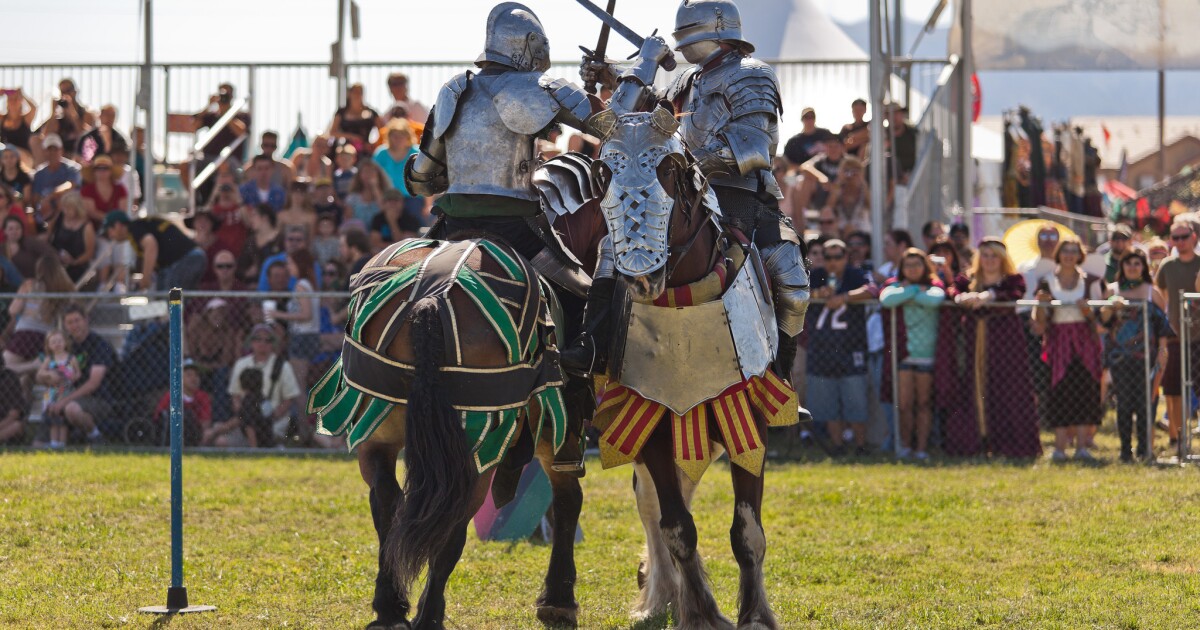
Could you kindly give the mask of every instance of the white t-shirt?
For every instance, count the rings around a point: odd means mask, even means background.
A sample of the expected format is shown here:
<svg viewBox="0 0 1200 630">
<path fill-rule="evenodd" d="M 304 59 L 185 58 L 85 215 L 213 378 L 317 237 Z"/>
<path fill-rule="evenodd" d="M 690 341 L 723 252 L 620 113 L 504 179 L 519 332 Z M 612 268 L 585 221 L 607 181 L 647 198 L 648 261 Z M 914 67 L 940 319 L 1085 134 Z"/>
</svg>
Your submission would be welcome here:
<svg viewBox="0 0 1200 630">
<path fill-rule="evenodd" d="M 255 362 L 253 354 L 238 359 L 234 364 L 229 383 L 228 392 L 231 396 L 242 396 L 244 392 L 240 383 L 240 377 L 242 372 L 250 368 L 256 368 L 261 370 L 263 375 L 263 388 L 262 393 L 265 400 L 270 400 L 272 408 L 277 407 L 285 401 L 300 396 L 302 392 L 290 364 L 285 362 L 281 367 L 279 376 L 273 387 L 271 377 L 276 355 L 272 354 L 265 363 L 260 364 Z"/>
<path fill-rule="evenodd" d="M 1023 263 L 1018 269 L 1018 272 L 1022 274 L 1024 278 L 1026 286 L 1025 291 L 1025 299 L 1033 299 L 1036 293 L 1038 283 L 1047 276 L 1053 274 L 1057 265 L 1052 258 L 1046 258 L 1038 257 L 1037 259 Z"/>
</svg>

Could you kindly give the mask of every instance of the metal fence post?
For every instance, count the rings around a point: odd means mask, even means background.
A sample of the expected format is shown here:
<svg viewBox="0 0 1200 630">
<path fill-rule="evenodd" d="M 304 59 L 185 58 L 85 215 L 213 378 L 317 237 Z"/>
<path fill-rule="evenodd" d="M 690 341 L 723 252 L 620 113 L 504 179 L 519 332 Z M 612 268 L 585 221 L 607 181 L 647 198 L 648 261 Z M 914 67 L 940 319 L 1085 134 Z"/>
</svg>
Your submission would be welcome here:
<svg viewBox="0 0 1200 630">
<path fill-rule="evenodd" d="M 1180 341 L 1181 371 L 1181 406 L 1180 431 L 1177 441 L 1177 455 L 1181 464 L 1185 456 L 1185 436 L 1188 431 L 1188 420 L 1192 412 L 1191 401 L 1193 394 L 1190 378 L 1191 374 L 1190 329 L 1191 319 L 1190 304 L 1187 299 L 1185 291 L 1180 291 L 1180 298 L 1181 312 L 1179 337 Z"/>
<path fill-rule="evenodd" d="M 244 154 L 247 158 L 252 158 L 254 154 L 252 143 L 255 137 L 255 133 L 257 129 L 256 120 L 259 120 L 257 109 L 257 100 L 255 96 L 255 80 L 257 67 L 252 64 L 248 66 L 247 77 L 248 75 L 248 89 L 247 87 L 249 113 L 250 122 L 247 126 L 246 137 L 246 142 L 249 148 Z M 262 125 L 261 120 L 257 124 Z"/>
<path fill-rule="evenodd" d="M 1149 456 L 1145 458 L 1145 463 L 1150 464 L 1152 460 L 1155 418 L 1154 420 L 1154 381 L 1152 356 L 1156 358 L 1157 344 L 1151 345 L 1149 310 L 1152 301 L 1148 299 L 1142 303 L 1142 313 L 1144 345 L 1144 387 L 1145 395 L 1144 444 Z M 1118 390 L 1118 423 L 1119 421 L 1120 394 Z M 1139 453 L 1139 457 L 1143 454 Z"/>
<path fill-rule="evenodd" d="M 898 360 L 899 349 L 897 347 L 897 323 L 898 313 L 902 308 L 891 308 L 890 351 L 890 363 L 892 387 L 892 404 L 893 410 L 891 426 L 893 446 L 893 453 L 898 457 L 902 449 L 899 422 L 900 413 L 899 398 L 899 383 Z"/>
</svg>

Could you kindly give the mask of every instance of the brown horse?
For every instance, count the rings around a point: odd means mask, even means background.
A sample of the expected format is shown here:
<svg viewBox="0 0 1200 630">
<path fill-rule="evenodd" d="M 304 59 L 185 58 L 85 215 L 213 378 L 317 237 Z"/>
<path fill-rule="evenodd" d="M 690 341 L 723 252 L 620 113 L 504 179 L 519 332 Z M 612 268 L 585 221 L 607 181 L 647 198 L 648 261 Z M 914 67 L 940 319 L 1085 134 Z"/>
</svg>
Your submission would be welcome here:
<svg viewBox="0 0 1200 630">
<path fill-rule="evenodd" d="M 669 113 L 661 109 L 652 114 L 623 114 L 616 118 L 599 161 L 593 167 L 606 182 L 606 197 L 601 204 L 614 239 L 617 272 L 637 302 L 649 303 L 666 290 L 692 284 L 708 274 L 728 243 L 707 209 L 716 204 L 704 199 L 704 182 L 673 137 L 675 127 Z M 678 628 L 733 628 L 721 613 L 711 592 L 697 547 L 697 531 L 689 506 L 696 484 L 677 466 L 671 422 L 658 422 L 643 444 L 635 462 L 634 487 L 641 519 L 647 536 L 647 552 L 639 569 L 640 594 L 633 613 L 638 619 L 664 614 L 673 608 Z M 735 464 L 731 469 L 735 503 L 730 539 L 740 571 L 738 628 L 774 629 L 778 625 L 767 601 L 762 570 L 766 544 L 761 518 L 763 477 Z M 713 420 L 707 420 L 713 459 L 721 454 L 724 440 Z M 675 371 L 681 384 L 688 380 L 691 366 L 684 364 L 655 365 L 655 369 Z M 766 437 L 767 419 L 756 410 L 752 417 L 759 436 Z M 650 259 L 660 266 L 645 273 L 627 270 Z M 664 235 L 655 216 L 670 208 Z M 629 251 L 627 269 L 622 269 L 621 251 Z M 661 201 L 663 190 L 675 201 L 668 206 Z M 658 209 L 645 209 L 647 203 L 660 205 Z M 666 145 L 667 151 L 651 148 Z"/>
<path fill-rule="evenodd" d="M 478 371 L 512 366 L 511 351 L 472 296 L 459 284 L 450 282 L 445 292 L 410 303 L 415 283 L 372 310 L 358 341 L 388 360 L 412 367 L 406 402 L 395 405 L 356 449 L 360 473 L 368 487 L 371 512 L 379 543 L 378 567 L 372 605 L 378 617 L 367 628 L 442 628 L 446 622 L 445 586 L 465 546 L 468 522 L 483 503 L 497 467 L 479 473 L 460 414 L 453 405 L 463 392 L 445 377 L 444 367 L 451 364 Z M 574 540 L 583 499 L 578 478 L 552 469 L 554 446 L 547 430 L 537 431 L 548 415 L 534 398 L 520 415 L 501 468 L 519 469 L 529 457 L 536 457 L 548 476 L 553 492 L 553 539 L 549 566 L 536 605 L 537 617 L 547 624 L 576 625 Z M 554 226 L 579 258 L 593 260 L 604 227 L 594 200 L 575 213 L 557 218 Z M 438 241 L 382 262 L 387 250 L 367 266 L 385 279 L 391 266 L 397 272 L 424 263 L 434 254 Z M 505 269 L 478 247 L 465 262 L 480 278 L 505 279 Z M 426 584 L 415 616 L 410 623 L 408 589 L 426 569 Z M 397 457 L 404 450 L 406 474 L 403 489 L 397 479 Z M 353 420 L 363 420 L 370 411 L 365 404 L 358 407 Z M 448 364 L 448 347 L 458 356 Z M 520 311 L 507 304 L 516 320 Z M 508 278 L 509 286 L 525 286 Z"/>
</svg>

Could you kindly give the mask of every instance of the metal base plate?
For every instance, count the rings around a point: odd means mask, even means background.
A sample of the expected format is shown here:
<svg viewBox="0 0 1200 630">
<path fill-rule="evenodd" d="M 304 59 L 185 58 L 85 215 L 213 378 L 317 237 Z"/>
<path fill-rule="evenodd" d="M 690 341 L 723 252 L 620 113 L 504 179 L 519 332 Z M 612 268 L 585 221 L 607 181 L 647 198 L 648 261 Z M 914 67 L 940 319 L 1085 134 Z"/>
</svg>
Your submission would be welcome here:
<svg viewBox="0 0 1200 630">
<path fill-rule="evenodd" d="M 161 614 L 168 615 L 206 612 L 215 611 L 217 607 L 208 605 L 195 605 L 184 608 L 169 608 L 165 606 L 152 606 L 139 608 L 139 612 L 151 614 Z"/>
</svg>

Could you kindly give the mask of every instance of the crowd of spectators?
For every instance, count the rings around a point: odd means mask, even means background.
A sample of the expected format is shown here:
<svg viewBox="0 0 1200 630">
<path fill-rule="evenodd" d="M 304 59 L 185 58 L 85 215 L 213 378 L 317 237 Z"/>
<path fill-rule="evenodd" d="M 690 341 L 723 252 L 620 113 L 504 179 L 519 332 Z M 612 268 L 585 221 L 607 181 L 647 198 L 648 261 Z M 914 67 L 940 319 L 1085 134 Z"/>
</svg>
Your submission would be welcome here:
<svg viewBox="0 0 1200 630">
<path fill-rule="evenodd" d="M 884 234 L 885 261 L 877 266 L 869 258 L 871 233 L 855 230 L 843 237 L 818 235 L 809 241 L 814 298 L 800 343 L 802 358 L 794 375 L 814 420 L 803 437 L 817 440 L 835 455 L 847 454 L 850 439 L 857 454 L 869 452 L 865 435 L 873 422 L 882 430 L 875 442 L 905 458 L 927 459 L 933 447 L 950 456 L 992 455 L 1022 459 L 1042 455 L 1041 430 L 1053 432 L 1052 460 L 1094 460 L 1095 436 L 1108 408 L 1115 406 L 1121 461 L 1155 458 L 1151 425 L 1168 434 L 1170 450 L 1179 442 L 1184 399 L 1196 385 L 1181 383 L 1180 292 L 1200 290 L 1200 258 L 1196 252 L 1200 216 L 1187 214 L 1177 217 L 1170 230 L 1171 244 L 1119 224 L 1112 229 L 1109 241 L 1091 252 L 1080 239 L 1052 221 L 1042 223 L 1036 233 L 1038 256 L 1017 266 L 1003 240 L 986 236 L 973 248 L 966 225 L 943 226 L 935 221 L 923 227 L 921 248 L 906 229 Z M 1147 409 L 1147 394 L 1155 410 L 1160 393 L 1166 403 L 1166 422 L 1155 422 Z M 898 434 L 890 430 L 893 408 Z M 1194 333 L 1192 356 L 1200 354 Z"/>
<path fill-rule="evenodd" d="M 95 111 L 80 102 L 73 80 L 63 79 L 51 118 L 36 128 L 38 105 L 19 89 L 6 90 L 0 149 L 0 246 L 0 293 L 4 366 L 0 374 L 0 442 L 25 442 L 27 416 L 41 419 L 34 446 L 58 449 L 71 441 L 125 440 L 129 418 L 145 416 L 160 437 L 165 424 L 165 322 L 158 316 L 91 331 L 88 319 L 106 306 L 120 308 L 119 296 L 132 291 L 159 291 L 178 286 L 187 290 L 184 392 L 187 444 L 261 447 L 287 443 L 340 448 L 341 441 L 314 434 L 314 420 L 304 414 L 304 392 L 339 352 L 349 278 L 375 253 L 397 240 L 418 235 L 429 222 L 430 201 L 410 194 L 403 184 L 403 164 L 414 151 L 429 111 L 408 95 L 407 77 L 395 73 L 387 79 L 393 102 L 381 113 L 364 103 L 362 85 L 353 85 L 324 133 L 286 157 L 280 155 L 279 133 L 265 130 L 252 151 L 250 114 L 239 110 L 233 85 L 221 84 L 200 113 L 174 117 L 173 131 L 213 130 L 227 113 L 231 119 L 195 157 L 196 163 L 179 165 L 184 180 L 212 165 L 215 171 L 196 189 L 197 209 L 183 216 L 142 216 L 140 180 L 129 159 L 136 145 L 114 127 L 118 111 L 109 104 Z"/>
</svg>

